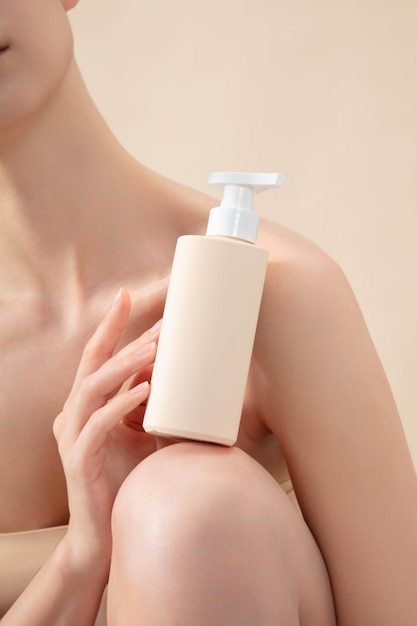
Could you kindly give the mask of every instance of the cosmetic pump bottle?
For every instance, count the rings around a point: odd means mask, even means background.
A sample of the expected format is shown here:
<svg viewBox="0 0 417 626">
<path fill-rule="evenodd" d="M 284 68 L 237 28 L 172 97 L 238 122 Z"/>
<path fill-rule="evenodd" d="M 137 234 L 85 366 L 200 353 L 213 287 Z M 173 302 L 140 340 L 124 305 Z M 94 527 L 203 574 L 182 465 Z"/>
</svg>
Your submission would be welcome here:
<svg viewBox="0 0 417 626">
<path fill-rule="evenodd" d="M 148 400 L 143 425 L 146 432 L 161 436 L 196 440 L 232 446 L 237 440 L 268 260 L 268 250 L 255 244 L 258 231 L 259 217 L 253 210 L 253 197 L 255 192 L 283 185 L 284 177 L 279 174 L 217 172 L 209 175 L 209 185 L 225 188 L 222 203 L 210 211 L 206 236 L 186 235 L 179 238 L 176 247 Z"/>
</svg>

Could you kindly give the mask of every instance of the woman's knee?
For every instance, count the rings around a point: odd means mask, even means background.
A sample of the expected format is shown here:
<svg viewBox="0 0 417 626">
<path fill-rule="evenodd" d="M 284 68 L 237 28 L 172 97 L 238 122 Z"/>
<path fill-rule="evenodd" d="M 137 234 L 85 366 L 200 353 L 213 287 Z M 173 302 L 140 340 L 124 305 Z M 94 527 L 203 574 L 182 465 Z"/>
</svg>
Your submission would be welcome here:
<svg viewBox="0 0 417 626">
<path fill-rule="evenodd" d="M 150 456 L 135 469 L 122 487 L 115 503 L 113 515 L 113 529 L 114 545 L 111 584 L 122 585 L 124 593 L 145 593 L 147 605 L 162 592 L 172 597 L 165 600 L 170 607 L 185 593 L 193 595 L 201 605 L 209 598 L 223 599 L 219 606 L 221 611 L 236 610 L 245 598 L 245 611 L 272 610 L 276 603 L 276 594 L 271 592 L 271 585 L 284 592 L 280 610 L 295 611 L 297 606 L 297 560 L 294 556 L 298 541 L 300 517 L 284 493 L 269 474 L 251 458 L 239 449 L 200 444 L 189 442 L 167 447 Z M 281 575 L 283 584 L 277 586 L 277 580 Z"/>
<path fill-rule="evenodd" d="M 123 538 L 139 527 L 155 534 L 165 524 L 173 532 L 182 532 L 175 522 L 178 517 L 186 531 L 191 531 L 193 526 L 209 525 L 210 529 L 222 531 L 225 521 L 238 518 L 241 525 L 263 512 L 269 512 L 268 519 L 274 518 L 274 525 L 280 522 L 285 525 L 294 515 L 298 516 L 285 494 L 265 469 L 240 449 L 190 442 L 185 442 L 166 447 L 146 458 L 129 476 L 120 490 L 113 511 L 113 529 L 116 536 L 121 530 Z"/>
</svg>

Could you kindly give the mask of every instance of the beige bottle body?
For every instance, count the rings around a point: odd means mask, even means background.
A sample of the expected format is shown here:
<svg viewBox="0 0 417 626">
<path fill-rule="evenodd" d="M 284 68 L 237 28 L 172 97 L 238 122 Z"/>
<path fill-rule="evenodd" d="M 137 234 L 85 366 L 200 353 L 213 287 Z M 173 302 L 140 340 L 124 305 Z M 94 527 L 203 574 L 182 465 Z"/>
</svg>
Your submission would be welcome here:
<svg viewBox="0 0 417 626">
<path fill-rule="evenodd" d="M 190 235 L 180 237 L 177 244 L 167 296 L 158 348 L 151 383 L 151 389 L 143 424 L 144 430 L 152 434 L 211 442 L 232 446 L 237 439 L 268 261 L 268 251 L 260 246 L 225 237 L 207 237 Z"/>
</svg>

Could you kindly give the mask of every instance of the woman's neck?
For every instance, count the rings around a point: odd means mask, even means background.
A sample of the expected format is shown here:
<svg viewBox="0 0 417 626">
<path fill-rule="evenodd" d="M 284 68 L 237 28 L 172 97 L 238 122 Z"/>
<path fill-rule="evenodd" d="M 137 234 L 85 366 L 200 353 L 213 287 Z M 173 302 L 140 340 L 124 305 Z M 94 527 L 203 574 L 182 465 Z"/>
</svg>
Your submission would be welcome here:
<svg viewBox="0 0 417 626">
<path fill-rule="evenodd" d="M 0 282 L 24 288 L 54 281 L 54 276 L 80 277 L 87 283 L 100 268 L 100 254 L 109 253 L 106 247 L 110 241 L 117 242 L 117 233 L 123 226 L 123 214 L 138 209 L 138 176 L 140 168 L 119 144 L 106 125 L 88 94 L 75 63 L 73 63 L 59 89 L 39 111 L 12 133 L 0 140 Z"/>
</svg>

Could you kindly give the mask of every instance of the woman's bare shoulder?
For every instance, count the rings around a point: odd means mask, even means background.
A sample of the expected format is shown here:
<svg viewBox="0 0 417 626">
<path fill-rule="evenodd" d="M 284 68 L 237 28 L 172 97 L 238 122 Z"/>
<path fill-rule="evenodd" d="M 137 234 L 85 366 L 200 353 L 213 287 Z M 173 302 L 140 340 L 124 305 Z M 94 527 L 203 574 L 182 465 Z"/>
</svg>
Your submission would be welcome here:
<svg viewBox="0 0 417 626">
<path fill-rule="evenodd" d="M 177 181 L 152 170 L 145 169 L 145 174 L 138 181 L 142 186 L 145 178 L 146 189 L 154 209 L 158 212 L 161 218 L 167 220 L 166 226 L 174 228 L 177 232 L 178 236 L 182 234 L 204 234 L 210 209 L 217 204 L 218 200 L 187 184 Z"/>
</svg>

